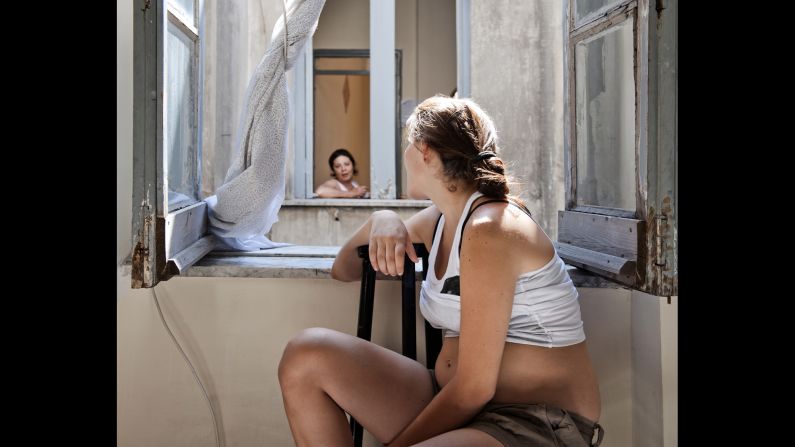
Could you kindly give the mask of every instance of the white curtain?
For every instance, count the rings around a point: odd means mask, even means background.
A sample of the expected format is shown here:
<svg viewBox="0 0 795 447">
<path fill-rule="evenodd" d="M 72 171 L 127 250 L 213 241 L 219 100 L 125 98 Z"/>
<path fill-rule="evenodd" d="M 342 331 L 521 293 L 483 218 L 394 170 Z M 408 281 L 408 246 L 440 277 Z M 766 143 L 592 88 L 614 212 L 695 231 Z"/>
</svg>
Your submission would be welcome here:
<svg viewBox="0 0 795 447">
<path fill-rule="evenodd" d="M 286 33 L 287 51 L 285 64 L 285 38 L 284 15 L 276 22 L 270 44 L 247 86 L 240 123 L 233 148 L 233 161 L 228 171 L 223 185 L 216 190 L 216 194 L 205 199 L 208 205 L 210 230 L 219 240 L 217 249 L 252 250 L 271 248 L 290 244 L 273 242 L 264 236 L 278 219 L 278 212 L 284 200 L 288 122 L 290 113 L 286 73 L 301 55 L 304 44 L 314 33 L 325 0 L 293 0 L 286 6 L 287 26 Z"/>
</svg>

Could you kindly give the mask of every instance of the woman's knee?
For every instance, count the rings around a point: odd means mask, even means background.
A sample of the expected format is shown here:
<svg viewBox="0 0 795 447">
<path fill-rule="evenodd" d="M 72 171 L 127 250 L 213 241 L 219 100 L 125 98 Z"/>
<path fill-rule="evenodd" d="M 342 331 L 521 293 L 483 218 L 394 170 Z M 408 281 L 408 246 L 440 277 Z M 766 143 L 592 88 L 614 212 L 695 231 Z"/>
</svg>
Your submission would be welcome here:
<svg viewBox="0 0 795 447">
<path fill-rule="evenodd" d="M 284 350 L 278 369 L 278 377 L 282 387 L 288 386 L 293 383 L 300 382 L 306 383 L 306 379 L 312 374 L 322 373 L 325 365 L 324 359 L 329 358 L 328 354 L 334 351 L 338 332 L 330 329 L 316 327 L 302 330 L 288 342 Z"/>
</svg>

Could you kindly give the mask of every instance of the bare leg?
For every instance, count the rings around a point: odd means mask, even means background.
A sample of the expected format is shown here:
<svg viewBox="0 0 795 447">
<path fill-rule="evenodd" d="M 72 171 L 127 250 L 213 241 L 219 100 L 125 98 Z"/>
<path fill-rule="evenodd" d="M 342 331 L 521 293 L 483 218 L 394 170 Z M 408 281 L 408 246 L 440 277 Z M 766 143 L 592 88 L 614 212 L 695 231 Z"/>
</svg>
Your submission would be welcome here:
<svg viewBox="0 0 795 447">
<path fill-rule="evenodd" d="M 414 447 L 503 447 L 503 444 L 495 438 L 485 432 L 471 428 L 463 428 L 444 433 L 415 445 Z"/>
<path fill-rule="evenodd" d="M 430 374 L 422 364 L 392 351 L 350 335 L 328 329 L 313 328 L 302 331 L 288 343 L 279 366 L 279 377 L 285 408 L 295 442 L 299 446 L 352 446 L 352 437 L 344 412 L 348 412 L 381 443 L 390 442 L 433 399 Z"/>
</svg>

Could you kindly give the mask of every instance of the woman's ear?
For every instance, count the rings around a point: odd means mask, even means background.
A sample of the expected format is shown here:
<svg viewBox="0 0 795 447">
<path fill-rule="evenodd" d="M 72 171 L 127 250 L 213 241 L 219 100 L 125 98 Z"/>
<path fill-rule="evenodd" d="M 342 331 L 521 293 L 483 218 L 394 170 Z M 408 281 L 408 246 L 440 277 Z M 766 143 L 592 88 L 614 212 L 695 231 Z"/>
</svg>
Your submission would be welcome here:
<svg viewBox="0 0 795 447">
<path fill-rule="evenodd" d="M 427 143 L 423 142 L 420 142 L 418 146 L 419 149 L 422 154 L 423 158 L 423 160 L 426 164 L 429 163 L 431 156 L 431 151 Z"/>
</svg>

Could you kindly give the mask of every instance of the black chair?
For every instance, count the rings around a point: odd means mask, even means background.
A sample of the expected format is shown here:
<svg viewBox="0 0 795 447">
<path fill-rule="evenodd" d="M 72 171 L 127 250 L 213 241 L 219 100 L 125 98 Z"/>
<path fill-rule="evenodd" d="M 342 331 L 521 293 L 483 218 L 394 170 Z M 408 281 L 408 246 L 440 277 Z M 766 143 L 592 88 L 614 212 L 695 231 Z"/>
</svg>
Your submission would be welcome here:
<svg viewBox="0 0 795 447">
<path fill-rule="evenodd" d="M 402 284 L 402 354 L 416 361 L 416 344 L 415 321 L 416 304 L 415 300 L 416 292 L 415 286 L 416 280 L 414 264 L 406 254 L 404 258 L 404 273 L 401 278 Z M 357 248 L 358 255 L 363 261 L 360 297 L 357 328 L 357 337 L 370 341 L 371 337 L 376 273 L 369 260 L 369 245 L 364 245 Z M 425 320 L 425 333 L 426 363 L 430 368 L 434 366 L 442 345 L 442 331 L 434 328 Z M 422 261 L 422 278 L 425 279 L 428 268 L 428 253 L 424 244 L 413 244 L 415 251 Z M 362 447 L 363 428 L 352 416 L 350 421 L 355 447 Z"/>
</svg>

